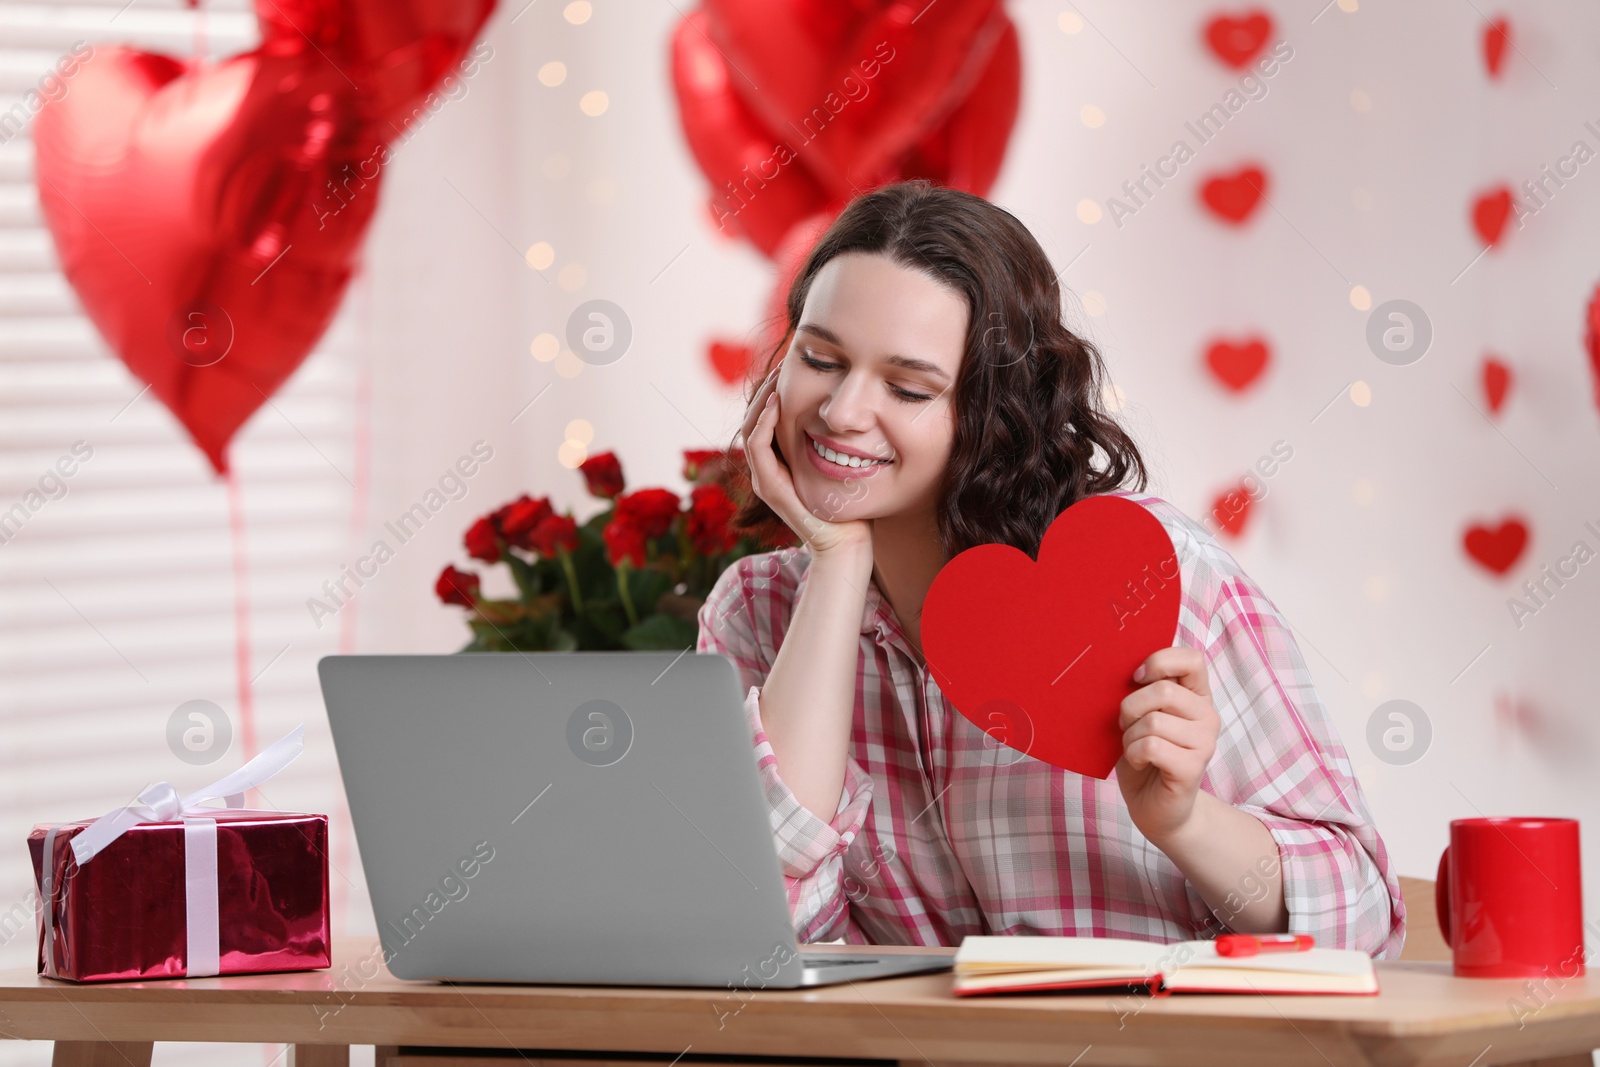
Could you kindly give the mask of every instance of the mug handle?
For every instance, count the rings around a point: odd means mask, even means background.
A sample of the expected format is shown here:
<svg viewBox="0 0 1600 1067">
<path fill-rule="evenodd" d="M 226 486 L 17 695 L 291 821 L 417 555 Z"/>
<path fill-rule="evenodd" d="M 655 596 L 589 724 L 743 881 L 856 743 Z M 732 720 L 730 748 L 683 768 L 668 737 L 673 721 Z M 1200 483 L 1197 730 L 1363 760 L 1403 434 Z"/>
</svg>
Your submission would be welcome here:
<svg viewBox="0 0 1600 1067">
<path fill-rule="evenodd" d="M 1447 845 L 1440 858 L 1435 886 L 1435 903 L 1437 919 L 1443 938 L 1447 945 L 1453 947 L 1452 936 L 1452 918 L 1450 908 L 1449 880 L 1450 872 L 1450 849 Z"/>
</svg>

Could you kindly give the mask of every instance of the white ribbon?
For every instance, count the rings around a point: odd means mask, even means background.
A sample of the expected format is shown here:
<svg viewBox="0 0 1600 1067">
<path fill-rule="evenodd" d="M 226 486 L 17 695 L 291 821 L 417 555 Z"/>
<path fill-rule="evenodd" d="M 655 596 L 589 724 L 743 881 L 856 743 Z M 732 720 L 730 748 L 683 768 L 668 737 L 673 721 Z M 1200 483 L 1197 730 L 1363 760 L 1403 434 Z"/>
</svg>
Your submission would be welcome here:
<svg viewBox="0 0 1600 1067">
<path fill-rule="evenodd" d="M 220 947 L 216 821 L 206 814 L 216 810 L 205 802 L 221 799 L 229 809 L 243 808 L 245 793 L 271 779 L 304 751 L 303 723 L 233 773 L 183 797 L 169 781 L 156 782 L 140 793 L 134 803 L 106 813 L 69 841 L 78 866 L 83 866 L 129 829 L 145 823 L 182 821 L 184 825 L 187 939 L 186 976 L 195 977 L 218 974 Z M 41 891 L 45 910 L 47 975 L 54 971 L 53 952 L 48 951 L 53 904 L 52 865 L 54 830 L 47 834 Z"/>
</svg>

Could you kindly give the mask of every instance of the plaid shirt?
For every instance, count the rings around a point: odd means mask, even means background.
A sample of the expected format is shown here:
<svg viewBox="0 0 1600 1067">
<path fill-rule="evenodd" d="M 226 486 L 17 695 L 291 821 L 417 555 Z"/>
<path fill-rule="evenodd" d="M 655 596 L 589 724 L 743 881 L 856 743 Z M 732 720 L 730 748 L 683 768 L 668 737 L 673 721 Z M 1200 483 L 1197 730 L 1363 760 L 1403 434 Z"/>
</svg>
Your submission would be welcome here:
<svg viewBox="0 0 1600 1067">
<path fill-rule="evenodd" d="M 1062 770 L 1004 747 L 954 710 L 912 650 L 875 582 L 868 585 L 862 621 L 851 748 L 838 810 L 825 816 L 802 807 L 782 780 L 761 723 L 758 697 L 808 575 L 809 553 L 798 547 L 741 558 L 720 576 L 699 615 L 699 650 L 721 653 L 737 666 L 797 936 L 804 941 L 955 946 L 967 934 L 1115 936 L 1164 941 L 1214 936 L 1252 895 L 1259 899 L 1262 882 L 1244 871 L 1235 896 L 1213 911 L 1174 863 L 1135 828 L 1116 783 Z M 1320 945 L 1362 949 L 1377 958 L 1397 958 L 1405 930 L 1399 884 L 1346 755 L 1287 624 L 1270 601 L 1205 529 L 1159 496 L 1120 491 L 1159 518 L 1173 542 L 1181 570 L 1181 603 L 1174 643 L 1203 649 L 1221 730 L 1201 788 L 1260 819 L 1276 841 L 1280 857 L 1263 858 L 1266 874 L 1280 861 L 1291 932 L 1313 934 Z"/>
</svg>

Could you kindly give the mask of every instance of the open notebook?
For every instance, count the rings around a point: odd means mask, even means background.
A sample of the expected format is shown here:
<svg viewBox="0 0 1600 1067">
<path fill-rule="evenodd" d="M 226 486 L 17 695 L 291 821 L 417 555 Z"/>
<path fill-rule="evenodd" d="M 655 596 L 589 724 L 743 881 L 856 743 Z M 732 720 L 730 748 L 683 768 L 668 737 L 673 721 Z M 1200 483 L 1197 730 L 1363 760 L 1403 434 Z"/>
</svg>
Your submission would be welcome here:
<svg viewBox="0 0 1600 1067">
<path fill-rule="evenodd" d="M 1245 957 L 1220 956 L 1211 940 L 1164 943 L 1128 939 L 1034 936 L 968 936 L 962 941 L 954 960 L 954 993 L 960 995 L 1064 989 L 1118 989 L 1146 985 L 1152 992 L 1374 994 L 1379 991 L 1371 958 L 1362 951 L 1316 947 L 1301 952 L 1274 952 Z"/>
</svg>

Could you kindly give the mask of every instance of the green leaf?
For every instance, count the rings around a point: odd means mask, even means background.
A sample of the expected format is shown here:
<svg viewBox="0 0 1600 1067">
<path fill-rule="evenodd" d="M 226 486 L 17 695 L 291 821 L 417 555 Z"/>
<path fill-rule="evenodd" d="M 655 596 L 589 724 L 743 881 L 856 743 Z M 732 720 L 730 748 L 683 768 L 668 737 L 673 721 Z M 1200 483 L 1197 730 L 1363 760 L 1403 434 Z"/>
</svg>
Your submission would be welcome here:
<svg viewBox="0 0 1600 1067">
<path fill-rule="evenodd" d="M 623 635 L 623 641 L 627 648 L 635 650 L 681 650 L 694 647 L 698 638 L 698 628 L 693 624 L 667 615 L 655 614 L 641 621 L 638 625 L 631 628 Z"/>
</svg>

